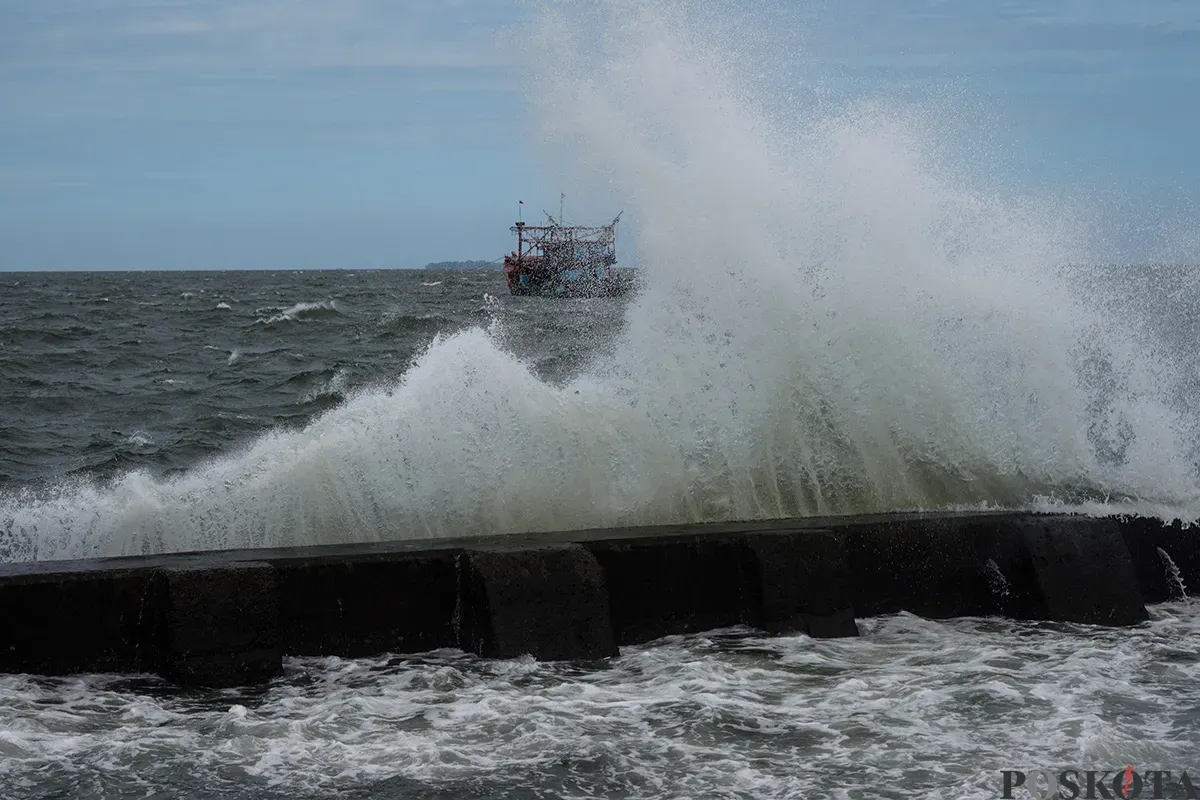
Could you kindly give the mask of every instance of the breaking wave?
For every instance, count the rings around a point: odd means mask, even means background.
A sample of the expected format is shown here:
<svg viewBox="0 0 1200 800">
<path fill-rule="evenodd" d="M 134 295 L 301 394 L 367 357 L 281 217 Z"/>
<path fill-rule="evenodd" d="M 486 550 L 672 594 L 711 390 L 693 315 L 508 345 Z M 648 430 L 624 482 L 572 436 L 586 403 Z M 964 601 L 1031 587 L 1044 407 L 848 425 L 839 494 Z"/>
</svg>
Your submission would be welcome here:
<svg viewBox="0 0 1200 800">
<path fill-rule="evenodd" d="M 795 515 L 979 506 L 1151 509 L 1165 515 L 1196 516 L 1196 409 L 1179 400 L 1187 376 L 1131 303 L 1120 303 L 1094 271 L 1070 266 L 1095 258 L 1086 219 L 1050 202 L 971 185 L 927 132 L 938 126 L 930 111 L 870 102 L 826 112 L 804 107 L 767 111 L 753 100 L 762 94 L 693 9 L 655 3 L 601 5 L 605 34 L 598 47 L 577 46 L 577 17 L 560 10 L 539 14 L 532 95 L 553 139 L 578 150 L 581 182 L 614 187 L 636 212 L 642 285 L 615 345 L 565 385 L 548 384 L 501 347 L 503 321 L 438 338 L 393 386 L 359 391 L 300 431 L 279 430 L 238 451 L 167 480 L 132 471 L 103 486 L 77 478 L 0 500 L 0 558 L 17 560 L 228 547 L 248 547 Z M 330 304 L 296 304 L 267 323 L 337 312 Z"/>
<path fill-rule="evenodd" d="M 258 309 L 256 313 L 262 315 L 268 311 L 273 310 L 278 312 L 266 318 L 259 316 L 259 321 L 267 325 L 271 325 L 283 322 L 300 322 L 325 318 L 341 314 L 335 302 L 331 300 L 319 302 L 299 302 L 287 308 Z"/>
</svg>

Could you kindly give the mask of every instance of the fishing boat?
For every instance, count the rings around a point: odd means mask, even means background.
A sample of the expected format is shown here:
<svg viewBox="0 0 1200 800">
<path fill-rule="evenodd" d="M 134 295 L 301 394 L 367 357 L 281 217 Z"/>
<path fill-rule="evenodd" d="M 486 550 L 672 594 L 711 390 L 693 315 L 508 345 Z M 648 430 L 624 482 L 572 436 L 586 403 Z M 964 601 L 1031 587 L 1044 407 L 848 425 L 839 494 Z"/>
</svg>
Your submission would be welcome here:
<svg viewBox="0 0 1200 800">
<path fill-rule="evenodd" d="M 562 297 L 609 297 L 623 294 L 631 288 L 632 281 L 616 269 L 616 228 L 620 214 L 610 224 L 601 226 L 564 226 L 547 212 L 548 225 L 531 225 L 519 220 L 509 229 L 517 235 L 517 249 L 504 257 L 503 272 L 511 295 Z"/>
</svg>

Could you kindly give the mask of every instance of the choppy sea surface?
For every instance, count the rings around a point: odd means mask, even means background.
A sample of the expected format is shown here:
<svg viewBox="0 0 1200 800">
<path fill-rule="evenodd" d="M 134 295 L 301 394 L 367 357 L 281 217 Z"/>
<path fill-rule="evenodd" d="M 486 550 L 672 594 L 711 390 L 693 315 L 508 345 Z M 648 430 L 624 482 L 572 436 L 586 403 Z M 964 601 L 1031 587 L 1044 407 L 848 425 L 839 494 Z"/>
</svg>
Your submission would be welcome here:
<svg viewBox="0 0 1200 800">
<path fill-rule="evenodd" d="M 729 629 L 625 648 L 619 657 L 598 665 L 540 664 L 527 659 L 487 662 L 455 652 L 378 659 L 306 659 L 288 661 L 285 676 L 254 692 L 184 693 L 149 679 L 0 677 L 0 795 L 15 798 L 355 799 L 450 798 L 930 798 L 991 800 L 1002 796 L 1003 770 L 1111 773 L 1126 769 L 1200 774 L 1200 627 L 1194 602 L 1155 607 L 1150 623 L 1123 630 L 974 619 L 935 622 L 904 615 L 867 620 L 860 639 L 764 638 L 747 629 Z M 1178 787 L 1164 797 L 1186 797 Z"/>
<path fill-rule="evenodd" d="M 13 273 L 0 276 L 0 477 L 0 487 L 34 486 L 72 475 L 103 478 L 138 469 L 162 478 L 242 447 L 270 430 L 300 429 L 359 389 L 388 385 L 398 379 L 435 337 L 489 324 L 495 315 L 507 310 L 504 343 L 546 381 L 563 380 L 589 353 L 612 338 L 625 308 L 622 300 L 510 300 L 500 271 L 350 270 L 344 271 Z"/>
</svg>

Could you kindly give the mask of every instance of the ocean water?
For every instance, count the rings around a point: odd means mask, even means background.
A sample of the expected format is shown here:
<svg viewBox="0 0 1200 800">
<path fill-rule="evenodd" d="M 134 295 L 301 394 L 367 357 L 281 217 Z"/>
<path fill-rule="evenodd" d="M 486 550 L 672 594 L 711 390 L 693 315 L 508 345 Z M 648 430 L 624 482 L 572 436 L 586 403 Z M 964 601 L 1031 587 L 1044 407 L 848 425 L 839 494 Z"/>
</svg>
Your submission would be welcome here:
<svg viewBox="0 0 1200 800">
<path fill-rule="evenodd" d="M 640 290 L 625 300 L 563 301 L 508 298 L 498 272 L 14 273 L 0 276 L 0 561 L 796 515 L 962 507 L 1055 508 L 1200 520 L 1200 367 L 1196 252 L 1168 264 L 1117 264 L 1087 199 L 1031 194 L 962 168 L 966 151 L 937 103 L 906 105 L 889 96 L 824 105 L 766 89 L 747 59 L 770 48 L 763 28 L 710 4 L 616 2 L 546 8 L 525 30 L 529 116 L 568 158 L 582 192 L 595 186 L 628 200 Z M 246 692 L 179 692 L 148 678 L 0 676 L 0 795 L 7 797 L 847 797 L 999 798 L 1002 769 L 1165 769 L 1197 775 L 1200 648 L 1192 600 L 1155 608 L 1150 623 L 1118 631 L 993 620 L 925 621 L 902 615 L 862 621 L 861 639 L 826 641 L 724 630 L 632 647 L 604 664 L 485 663 L 454 652 L 354 660 L 294 660 L 270 687 Z"/>
<path fill-rule="evenodd" d="M 861 639 L 764 638 L 746 629 L 722 630 L 631 647 L 603 665 L 540 664 L 527 659 L 487 662 L 452 651 L 393 658 L 290 660 L 285 677 L 260 690 L 182 693 L 151 680 L 92 676 L 58 679 L 0 675 L 0 793 L 15 798 L 351 799 L 452 798 L 929 798 L 988 800 L 1002 797 L 1002 770 L 1106 772 L 1166 770 L 1198 774 L 1200 630 L 1194 602 L 1155 607 L 1152 621 L 1131 631 L 974 619 L 934 622 L 903 615 L 864 621 Z M 1187 797 L 1178 788 L 1163 797 Z"/>
<path fill-rule="evenodd" d="M 510 298 L 499 270 L 332 271 L 13 273 L 0 277 L 0 391 L 6 401 L 0 416 L 0 480 L 6 488 L 43 486 L 72 475 L 103 481 L 138 469 L 159 480 L 179 475 L 205 461 L 238 452 L 264 434 L 281 428 L 298 432 L 357 393 L 388 390 L 435 339 L 486 326 L 500 314 L 506 319 L 506 332 L 496 341 L 545 381 L 561 381 L 616 333 L 625 306 L 619 301 L 547 301 Z"/>
<path fill-rule="evenodd" d="M 674 308 L 647 268 L 642 293 L 622 298 L 564 300 L 510 297 L 498 271 L 426 271 L 9 273 L 0 280 L 0 560 L 21 560 L 727 519 L 980 506 L 1128 510 L 1194 520 L 1197 479 L 1189 445 L 1200 362 L 1192 344 L 1198 291 L 1186 266 L 1089 267 L 1088 284 L 1161 309 L 1144 331 L 1157 374 L 1122 372 L 1102 338 L 1076 342 L 1073 349 L 1001 317 L 1030 310 L 996 307 L 987 295 L 974 329 L 953 307 L 930 309 L 929 328 L 876 330 L 885 321 L 868 316 L 843 323 L 837 304 L 803 325 L 796 309 L 777 309 L 783 318 L 728 316 L 721 337 L 708 330 L 720 309 Z M 993 328 L 1009 331 L 1016 343 L 995 338 Z"/>
</svg>

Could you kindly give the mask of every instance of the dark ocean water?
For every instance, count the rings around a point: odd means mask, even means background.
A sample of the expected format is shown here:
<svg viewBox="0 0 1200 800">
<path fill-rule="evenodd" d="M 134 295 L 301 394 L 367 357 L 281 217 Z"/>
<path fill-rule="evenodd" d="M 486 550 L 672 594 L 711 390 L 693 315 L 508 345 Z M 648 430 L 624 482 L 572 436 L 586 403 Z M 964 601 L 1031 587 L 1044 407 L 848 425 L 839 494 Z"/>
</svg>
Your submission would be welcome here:
<svg viewBox="0 0 1200 800">
<path fill-rule="evenodd" d="M 135 468 L 166 476 L 238 446 L 271 429 L 301 427 L 358 388 L 396 380 L 435 336 L 474 326 L 484 326 L 511 301 L 499 271 L 380 270 L 300 272 L 138 272 L 0 274 L 0 487 L 16 487 L 72 474 L 99 478 Z M 522 298 L 506 317 L 504 345 L 547 381 L 563 380 L 617 330 L 625 302 L 619 299 L 562 301 Z"/>
<path fill-rule="evenodd" d="M 802 470 L 778 455 L 811 453 L 809 396 L 793 389 L 811 378 L 790 327 L 762 315 L 753 321 L 771 334 L 746 351 L 727 350 L 709 330 L 719 309 L 683 316 L 660 296 L 638 301 L 509 298 L 496 272 L 330 272 L 26 274 L 0 275 L 0 511 L 0 556 L 22 558 L 279 541 L 322 542 L 350 536 L 410 534 L 475 519 L 476 529 L 570 524 L 575 507 L 603 516 L 630 505 L 675 516 L 701 515 L 675 498 L 760 497 Z M 456 652 L 358 659 L 290 659 L 283 677 L 256 691 L 180 692 L 152 678 L 0 676 L 0 798 L 195 798 L 201 800 L 524 798 L 997 798 L 1004 769 L 1163 769 L 1200 775 L 1200 641 L 1194 600 L 1155 608 L 1151 623 L 1123 630 L 985 620 L 926 621 L 903 615 L 862 621 L 861 639 L 765 638 L 747 629 L 713 632 L 631 647 L 603 666 L 482 661 Z M 1106 294 L 1144 305 L 1149 330 L 1175 368 L 1168 398 L 1178 414 L 1193 414 L 1195 293 L 1189 271 L 1109 275 Z M 1107 447 L 1125 431 L 1155 431 L 1159 416 L 1140 417 L 1113 367 L 1092 367 L 1105 403 L 1078 406 L 1081 447 L 1151 477 L 1161 460 L 1153 449 Z M 829 470 L 886 484 L 897 475 L 891 460 L 877 465 L 839 443 Z M 639 347 L 622 372 L 593 369 L 617 343 Z M 762 458 L 779 472 L 740 484 Z M 903 373 L 883 373 L 898 398 L 907 398 Z M 659 353 L 697 328 L 700 345 Z M 859 393 L 840 400 L 868 426 Z M 865 340 L 859 355 L 894 344 L 883 336 Z M 890 413 L 895 405 L 883 391 L 873 410 Z M 680 465 L 663 443 L 695 456 Z M 732 355 L 757 365 L 747 380 Z M 920 429 L 920 414 L 890 417 Z M 840 420 L 829 390 L 826 422 Z"/>
</svg>

